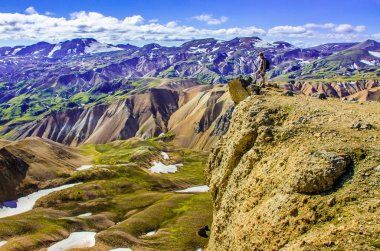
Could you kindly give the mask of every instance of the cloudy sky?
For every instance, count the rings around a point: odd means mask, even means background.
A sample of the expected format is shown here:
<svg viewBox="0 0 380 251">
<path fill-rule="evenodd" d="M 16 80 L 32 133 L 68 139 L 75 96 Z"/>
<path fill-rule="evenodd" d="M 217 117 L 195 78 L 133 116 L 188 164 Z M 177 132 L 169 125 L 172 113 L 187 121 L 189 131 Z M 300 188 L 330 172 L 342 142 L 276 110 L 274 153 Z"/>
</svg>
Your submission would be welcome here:
<svg viewBox="0 0 380 251">
<path fill-rule="evenodd" d="M 368 39 L 380 39 L 380 0 L 266 0 L 262 1 L 248 0 L 71 0 L 14 0 L 10 1 L 0 0 L 0 46 L 26 45 L 40 41 L 56 42 L 74 38 L 92 37 L 102 42 L 111 43 L 130 43 L 140 45 L 152 42 L 156 42 L 166 45 L 176 45 L 192 39 L 213 37 L 219 39 L 225 40 L 240 36 L 258 36 L 268 41 L 284 40 L 303 47 L 328 42 L 361 41 Z"/>
</svg>

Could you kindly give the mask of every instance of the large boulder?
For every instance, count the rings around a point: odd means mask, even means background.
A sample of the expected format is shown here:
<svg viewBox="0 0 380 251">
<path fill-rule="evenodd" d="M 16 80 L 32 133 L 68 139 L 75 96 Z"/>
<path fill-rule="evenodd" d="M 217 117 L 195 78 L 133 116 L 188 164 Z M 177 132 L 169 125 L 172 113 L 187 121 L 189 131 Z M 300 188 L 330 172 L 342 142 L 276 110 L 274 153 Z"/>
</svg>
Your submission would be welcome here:
<svg viewBox="0 0 380 251">
<path fill-rule="evenodd" d="M 292 191 L 302 193 L 318 193 L 325 192 L 330 190 L 336 186 L 339 180 L 347 171 L 351 163 L 351 159 L 346 155 L 339 155 L 333 152 L 321 151 L 308 156 L 307 160 L 303 163 L 297 164 L 303 168 L 296 169 L 289 177 L 287 183 L 289 186 L 289 190 Z"/>
<path fill-rule="evenodd" d="M 246 88 L 245 89 L 242 83 L 239 79 L 234 79 L 228 83 L 229 91 L 231 98 L 235 104 L 236 105 L 238 104 L 249 96 L 249 93 Z"/>
</svg>

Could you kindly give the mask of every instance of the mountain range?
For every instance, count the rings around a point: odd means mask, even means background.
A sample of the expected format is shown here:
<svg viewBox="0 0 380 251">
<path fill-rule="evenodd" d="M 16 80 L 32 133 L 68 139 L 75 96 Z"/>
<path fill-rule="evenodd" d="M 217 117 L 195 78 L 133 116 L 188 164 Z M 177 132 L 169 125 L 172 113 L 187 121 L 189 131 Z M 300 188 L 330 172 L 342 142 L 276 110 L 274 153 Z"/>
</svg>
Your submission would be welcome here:
<svg viewBox="0 0 380 251">
<path fill-rule="evenodd" d="M 91 38 L 70 40 L 56 44 L 42 42 L 28 46 L 4 47 L 0 48 L 0 77 L 3 82 L 16 82 L 24 80 L 32 80 L 53 83 L 58 80 L 56 76 L 70 76 L 77 81 L 90 76 L 102 80 L 111 80 L 120 77 L 192 77 L 212 83 L 225 82 L 234 76 L 252 74 L 257 67 L 256 59 L 259 52 L 263 51 L 272 64 L 270 78 L 282 77 L 307 79 L 333 77 L 345 77 L 375 71 L 375 75 L 379 76 L 377 69 L 380 62 L 380 43 L 373 40 L 369 40 L 359 43 L 336 43 L 326 44 L 309 48 L 299 48 L 286 42 L 266 42 L 257 37 L 247 37 L 245 38 L 238 38 L 228 41 L 219 41 L 211 38 L 191 41 L 177 47 L 165 47 L 154 43 L 139 47 L 128 44 L 122 45 L 103 44 Z M 43 75 L 36 79 L 37 73 L 41 71 L 42 67 L 48 76 Z M 35 70 L 31 70 L 32 65 Z"/>
</svg>

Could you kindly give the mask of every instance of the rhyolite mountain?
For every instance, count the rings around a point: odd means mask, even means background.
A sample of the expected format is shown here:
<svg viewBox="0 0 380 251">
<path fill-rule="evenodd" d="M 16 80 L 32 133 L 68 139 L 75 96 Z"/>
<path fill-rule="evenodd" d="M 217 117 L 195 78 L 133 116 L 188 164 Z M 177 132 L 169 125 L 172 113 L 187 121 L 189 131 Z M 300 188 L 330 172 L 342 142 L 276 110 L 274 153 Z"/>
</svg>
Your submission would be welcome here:
<svg viewBox="0 0 380 251">
<path fill-rule="evenodd" d="M 31 136 L 39 136 L 70 145 L 76 145 L 84 143 L 101 143 L 137 136 L 146 138 L 153 137 L 177 128 L 184 120 L 188 129 L 187 134 L 190 138 L 180 137 L 180 146 L 203 148 L 211 143 L 206 137 L 225 131 L 230 104 L 223 88 L 203 86 L 225 83 L 236 76 L 252 74 L 257 68 L 257 54 L 263 50 L 272 65 L 268 75 L 271 81 L 284 83 L 285 88 L 308 95 L 318 92 L 324 92 L 331 97 L 346 97 L 379 86 L 378 79 L 380 75 L 380 43 L 370 40 L 358 43 L 327 44 L 310 48 L 299 48 L 286 42 L 266 42 L 257 37 L 234 38 L 229 41 L 220 41 L 211 38 L 191 41 L 177 47 L 167 47 L 156 44 L 149 44 L 139 47 L 127 44 L 123 45 L 104 44 L 90 38 L 70 40 L 55 44 L 43 42 L 28 46 L 4 47 L 0 49 L 0 136 L 9 139 L 21 139 Z M 101 133 L 111 129 L 115 130 L 110 133 Z M 361 99 L 370 95 L 360 95 Z M 203 137 L 198 135 L 207 132 Z"/>
</svg>

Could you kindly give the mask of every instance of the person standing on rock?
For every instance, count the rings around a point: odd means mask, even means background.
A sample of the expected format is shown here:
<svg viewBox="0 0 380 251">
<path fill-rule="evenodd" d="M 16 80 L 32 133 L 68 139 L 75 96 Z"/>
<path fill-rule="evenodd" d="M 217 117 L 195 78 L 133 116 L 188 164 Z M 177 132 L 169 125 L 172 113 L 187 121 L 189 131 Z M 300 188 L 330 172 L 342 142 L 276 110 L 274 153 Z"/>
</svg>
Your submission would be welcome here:
<svg viewBox="0 0 380 251">
<path fill-rule="evenodd" d="M 265 87 L 265 75 L 266 71 L 270 68 L 270 64 L 268 60 L 265 57 L 263 52 L 260 52 L 259 55 L 259 65 L 258 69 L 255 74 L 255 80 L 253 83 L 255 86 L 260 74 L 261 78 L 262 76 L 262 82 L 261 87 Z"/>
</svg>

